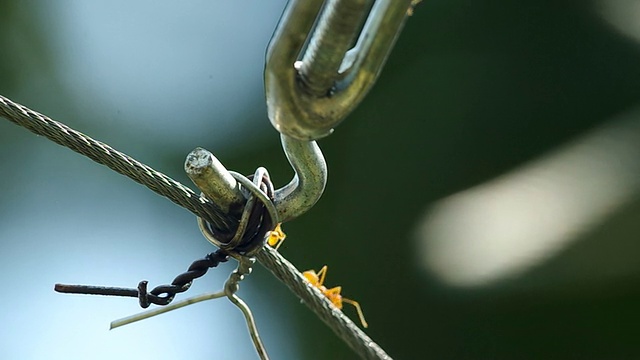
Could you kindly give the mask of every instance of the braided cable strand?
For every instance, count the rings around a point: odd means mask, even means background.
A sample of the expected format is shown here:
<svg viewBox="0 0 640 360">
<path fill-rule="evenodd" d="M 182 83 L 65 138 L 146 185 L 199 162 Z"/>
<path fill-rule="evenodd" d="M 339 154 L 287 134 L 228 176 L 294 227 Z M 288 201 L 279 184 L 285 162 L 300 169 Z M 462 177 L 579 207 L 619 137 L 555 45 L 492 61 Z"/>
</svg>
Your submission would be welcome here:
<svg viewBox="0 0 640 360">
<path fill-rule="evenodd" d="M 221 230 L 230 230 L 237 226 L 237 220 L 226 216 L 209 200 L 196 194 L 189 188 L 144 164 L 104 144 L 28 108 L 0 95 L 0 115 L 16 124 L 90 158 L 96 162 L 107 166 L 113 170 L 132 179 L 159 194 L 166 197 L 200 217 L 209 221 Z M 270 247 L 266 247 L 256 255 L 257 259 L 294 293 L 321 319 L 363 359 L 391 359 L 391 357 L 339 310 L 333 306 L 325 296 L 306 282 L 300 272 L 277 252 Z"/>
<path fill-rule="evenodd" d="M 207 220 L 224 232 L 228 232 L 237 225 L 237 220 L 225 216 L 216 205 L 206 198 L 198 195 L 189 188 L 163 174 L 123 153 L 119 152 L 108 145 L 93 139 L 61 123 L 55 121 L 43 115 L 0 95 L 0 115 L 38 135 L 44 136 L 50 140 L 88 157 L 94 161 L 134 180 L 197 215 Z"/>
<path fill-rule="evenodd" d="M 382 348 L 369 337 L 349 318 L 339 310 L 316 288 L 309 284 L 299 271 L 287 260 L 271 247 L 266 246 L 256 256 L 259 262 L 268 269 L 293 292 L 300 297 L 307 306 L 344 341 L 357 353 L 363 358 L 368 359 L 392 359 Z"/>
</svg>

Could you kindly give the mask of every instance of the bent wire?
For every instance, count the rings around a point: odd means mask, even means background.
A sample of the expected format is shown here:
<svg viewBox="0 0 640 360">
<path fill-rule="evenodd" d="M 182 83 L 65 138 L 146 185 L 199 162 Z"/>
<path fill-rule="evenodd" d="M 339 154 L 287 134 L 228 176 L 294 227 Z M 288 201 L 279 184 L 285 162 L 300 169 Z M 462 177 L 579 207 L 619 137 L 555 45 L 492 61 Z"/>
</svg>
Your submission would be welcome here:
<svg viewBox="0 0 640 360">
<path fill-rule="evenodd" d="M 252 266 L 255 262 L 255 259 L 243 256 L 238 258 L 238 266 L 230 275 L 226 282 L 222 291 L 203 294 L 193 297 L 162 307 L 140 313 L 113 321 L 110 325 L 110 329 L 113 329 L 181 308 L 186 306 L 204 301 L 225 297 L 226 296 L 230 302 L 240 309 L 245 319 L 252 340 L 260 359 L 267 360 L 268 356 L 259 334 L 253 315 L 248 305 L 235 294 L 239 289 L 239 282 L 243 280 L 245 275 L 251 274 Z"/>
</svg>

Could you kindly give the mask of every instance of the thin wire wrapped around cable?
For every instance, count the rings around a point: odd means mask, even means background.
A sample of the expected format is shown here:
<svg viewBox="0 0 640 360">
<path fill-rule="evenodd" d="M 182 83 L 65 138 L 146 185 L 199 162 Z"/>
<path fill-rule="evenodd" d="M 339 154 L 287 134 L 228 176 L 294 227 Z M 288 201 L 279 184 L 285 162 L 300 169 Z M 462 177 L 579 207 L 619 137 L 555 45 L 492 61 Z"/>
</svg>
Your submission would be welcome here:
<svg viewBox="0 0 640 360">
<path fill-rule="evenodd" d="M 231 255 L 235 257 L 240 256 L 252 256 L 264 247 L 266 232 L 272 230 L 278 222 L 278 213 L 273 202 L 274 190 L 267 171 L 265 168 L 259 167 L 253 175 L 253 181 L 243 175 L 233 171 L 229 172 L 242 186 L 244 192 L 248 192 L 247 197 L 247 201 L 236 233 L 232 239 L 227 242 L 221 241 L 213 228 L 203 219 L 198 217 L 197 221 L 200 229 L 205 238 L 214 245 L 226 251 Z M 263 212 L 264 210 L 267 214 L 263 214 L 261 219 L 254 218 L 253 225 L 258 225 L 257 233 L 245 234 L 250 223 L 249 219 Z"/>
<path fill-rule="evenodd" d="M 214 206 L 204 206 L 210 203 L 185 186 L 105 144 L 95 140 L 47 117 L 12 101 L 0 95 L 0 115 L 36 134 L 44 136 L 53 141 L 86 156 L 99 163 L 106 165 L 116 172 L 125 175 L 149 188 L 159 194 L 168 198 L 202 218 L 216 218 L 222 224 L 234 223 L 232 219 L 211 211 Z M 355 351 L 363 358 L 372 359 L 391 359 L 384 351 L 338 310 L 331 306 L 324 296 L 314 288 L 308 286 L 297 269 L 273 249 L 266 247 L 255 257 L 293 292 L 304 301 L 311 310 L 319 317 Z"/>
</svg>

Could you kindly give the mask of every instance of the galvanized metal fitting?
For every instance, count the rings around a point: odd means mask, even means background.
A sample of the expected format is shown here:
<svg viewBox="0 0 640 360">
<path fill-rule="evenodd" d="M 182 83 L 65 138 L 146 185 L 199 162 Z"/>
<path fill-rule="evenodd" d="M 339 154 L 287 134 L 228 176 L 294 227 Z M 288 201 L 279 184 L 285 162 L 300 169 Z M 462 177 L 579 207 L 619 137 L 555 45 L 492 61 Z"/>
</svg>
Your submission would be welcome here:
<svg viewBox="0 0 640 360">
<path fill-rule="evenodd" d="M 265 72 L 265 87 L 269 118 L 272 124 L 280 133 L 301 140 L 314 140 L 327 136 L 360 102 L 376 80 L 402 28 L 412 1 L 408 0 L 376 0 L 373 4 L 371 0 L 289 0 L 268 48 Z M 364 16 L 370 8 L 368 16 Z"/>
</svg>

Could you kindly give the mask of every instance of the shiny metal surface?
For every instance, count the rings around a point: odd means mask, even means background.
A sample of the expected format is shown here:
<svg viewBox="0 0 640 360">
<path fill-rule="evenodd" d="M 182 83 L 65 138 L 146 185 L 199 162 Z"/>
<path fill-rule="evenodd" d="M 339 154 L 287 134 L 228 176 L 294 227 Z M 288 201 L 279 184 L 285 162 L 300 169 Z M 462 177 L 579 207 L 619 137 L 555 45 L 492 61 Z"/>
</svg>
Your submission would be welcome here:
<svg viewBox="0 0 640 360">
<path fill-rule="evenodd" d="M 367 8 L 366 3 L 349 1 L 329 1 L 318 17 L 323 1 L 314 0 L 310 1 L 290 0 L 269 45 L 265 73 L 265 87 L 269 118 L 273 126 L 281 133 L 300 140 L 314 140 L 327 136 L 360 102 L 376 80 L 392 47 L 406 19 L 411 0 L 377 0 L 373 5 L 355 47 L 347 53 L 347 50 L 360 26 L 345 26 L 343 36 L 334 36 L 336 32 L 332 25 L 343 24 L 337 15 L 358 19 L 359 13 Z M 317 18 L 317 24 L 313 33 L 309 35 Z M 323 88 L 332 83 L 331 87 L 325 92 Z M 305 50 L 305 44 L 309 36 L 309 41 Z"/>
</svg>

